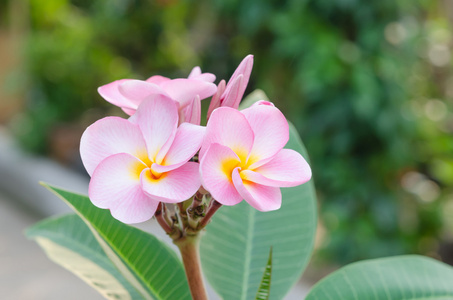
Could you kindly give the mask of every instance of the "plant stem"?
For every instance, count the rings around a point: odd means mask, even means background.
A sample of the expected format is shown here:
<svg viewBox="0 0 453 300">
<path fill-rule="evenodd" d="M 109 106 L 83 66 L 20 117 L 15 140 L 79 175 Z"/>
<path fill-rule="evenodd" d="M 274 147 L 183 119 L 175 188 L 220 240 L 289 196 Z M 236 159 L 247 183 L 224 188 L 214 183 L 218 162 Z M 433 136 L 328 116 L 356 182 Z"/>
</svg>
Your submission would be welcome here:
<svg viewBox="0 0 453 300">
<path fill-rule="evenodd" d="M 214 214 L 222 205 L 214 199 L 213 199 L 209 208 L 205 216 L 200 222 L 200 228 L 202 228 L 206 226 Z"/>
<path fill-rule="evenodd" d="M 173 222 L 171 221 L 167 207 L 165 204 L 162 204 L 163 208 L 163 212 L 164 220 L 165 220 L 167 224 L 169 224 L 172 229 L 173 227 Z"/>
<path fill-rule="evenodd" d="M 167 222 L 164 218 L 162 212 L 162 203 L 159 203 L 158 207 L 155 213 L 155 217 L 158 222 L 165 232 L 170 235 L 173 231 L 169 224 Z"/>
<path fill-rule="evenodd" d="M 193 199 L 192 203 L 188 209 L 188 211 L 193 211 L 194 209 L 202 204 L 203 196 L 199 191 L 197 191 L 193 198 Z"/>
<path fill-rule="evenodd" d="M 178 246 L 180 250 L 185 271 L 191 293 L 193 300 L 208 300 L 204 284 L 201 269 L 200 259 L 199 252 L 199 235 L 193 236 L 187 236 L 184 238 L 173 242 Z"/>
</svg>

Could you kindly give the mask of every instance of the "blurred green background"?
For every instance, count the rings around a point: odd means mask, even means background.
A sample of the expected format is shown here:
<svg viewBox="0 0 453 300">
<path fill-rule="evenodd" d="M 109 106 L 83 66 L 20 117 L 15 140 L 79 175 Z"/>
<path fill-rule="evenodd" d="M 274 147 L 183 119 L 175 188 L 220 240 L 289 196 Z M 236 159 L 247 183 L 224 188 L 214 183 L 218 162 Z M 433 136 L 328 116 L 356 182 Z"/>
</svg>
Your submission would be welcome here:
<svg viewBox="0 0 453 300">
<path fill-rule="evenodd" d="M 215 73 L 218 79 L 228 79 L 242 58 L 249 54 L 255 54 L 255 64 L 246 94 L 257 88 L 261 88 L 297 127 L 308 150 L 319 197 L 320 219 L 316 261 L 342 264 L 362 259 L 406 253 L 419 253 L 451 261 L 453 234 L 453 86 L 452 37 L 453 1 L 381 0 L 285 0 L 209 1 L 169 0 L 149 1 L 127 0 L 37 0 L 23 1 L 3 0 L 0 4 L 0 85 L 2 91 L 0 121 L 12 131 L 26 150 L 50 156 L 83 172 L 78 154 L 78 141 L 85 127 L 104 115 L 123 115 L 121 111 L 103 100 L 96 92 L 98 86 L 123 78 L 145 79 L 155 73 L 170 77 L 186 77 L 193 66 L 200 65 L 204 71 Z"/>
</svg>

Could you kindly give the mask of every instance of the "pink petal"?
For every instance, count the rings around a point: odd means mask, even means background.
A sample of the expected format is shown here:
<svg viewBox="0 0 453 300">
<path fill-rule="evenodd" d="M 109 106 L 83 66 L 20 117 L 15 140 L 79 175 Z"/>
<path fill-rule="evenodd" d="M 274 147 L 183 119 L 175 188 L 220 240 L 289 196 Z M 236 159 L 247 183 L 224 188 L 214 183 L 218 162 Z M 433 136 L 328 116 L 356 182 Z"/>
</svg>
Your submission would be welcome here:
<svg viewBox="0 0 453 300">
<path fill-rule="evenodd" d="M 177 130 L 174 140 L 165 156 L 160 159 L 160 153 L 155 162 L 158 163 L 152 168 L 157 172 L 166 172 L 177 168 L 185 163 L 195 155 L 200 148 L 204 135 L 205 127 L 200 126 L 187 123 L 183 123 Z"/>
<path fill-rule="evenodd" d="M 188 77 L 188 79 L 192 79 L 201 80 L 209 82 L 214 82 L 216 78 L 217 77 L 213 74 L 209 73 L 202 73 L 201 68 L 197 66 L 193 68 Z"/>
<path fill-rule="evenodd" d="M 163 89 L 157 85 L 146 81 L 136 80 L 129 80 L 123 83 L 118 86 L 119 91 L 124 97 L 128 99 L 137 107 L 147 97 L 152 94 L 159 94 L 166 95 Z"/>
<path fill-rule="evenodd" d="M 193 68 L 190 73 L 188 77 L 188 79 L 193 79 L 193 77 L 196 77 L 202 74 L 201 68 L 198 66 L 197 66 Z"/>
<path fill-rule="evenodd" d="M 201 119 L 201 100 L 198 94 L 193 101 L 191 106 L 191 110 L 190 115 L 187 116 L 187 122 L 196 125 L 200 125 Z"/>
<path fill-rule="evenodd" d="M 98 88 L 98 93 L 107 101 L 119 107 L 123 108 L 123 110 L 128 109 L 135 110 L 137 106 L 119 92 L 119 85 L 132 80 L 130 79 L 121 79 L 108 84 L 102 86 Z M 127 113 L 129 112 L 124 111 Z"/>
<path fill-rule="evenodd" d="M 161 84 L 161 86 L 170 97 L 180 103 L 180 107 L 184 107 L 190 103 L 194 99 L 196 95 L 199 95 L 200 99 L 204 99 L 213 95 L 217 90 L 216 85 L 212 83 L 204 81 L 192 79 L 173 79 L 175 80 L 166 81 Z"/>
<path fill-rule="evenodd" d="M 199 173 L 199 163 L 188 162 L 187 163 L 178 168 L 171 171 L 154 176 L 151 173 L 149 169 L 143 170 L 140 176 L 141 184 L 144 192 L 153 199 L 157 199 L 163 202 L 170 203 L 175 203 L 184 201 L 194 195 L 201 185 Z"/>
<path fill-rule="evenodd" d="M 140 128 L 145 140 L 148 152 L 148 157 L 153 161 L 155 161 L 158 154 L 165 156 L 166 152 L 171 144 L 177 129 L 178 119 L 178 107 L 176 102 L 165 96 L 155 94 L 144 100 L 137 110 L 135 120 Z"/>
<path fill-rule="evenodd" d="M 145 142 L 139 128 L 127 120 L 117 117 L 107 117 L 96 122 L 86 129 L 82 136 L 80 144 L 80 154 L 84 165 L 89 175 L 91 175 L 100 162 L 107 157 L 119 153 L 127 153 L 141 158 L 147 155 Z"/>
<path fill-rule="evenodd" d="M 203 187 L 210 192 L 214 199 L 215 199 L 222 204 L 227 205 L 235 205 L 242 201 L 243 197 L 239 195 L 234 186 L 232 180 L 232 175 L 233 169 L 237 167 L 240 163 L 238 156 L 229 148 L 216 143 L 210 145 L 210 146 L 203 157 L 200 163 L 200 171 Z"/>
<path fill-rule="evenodd" d="M 243 83 L 241 86 L 241 88 L 238 92 L 238 96 L 241 100 L 248 84 L 253 65 L 253 55 L 247 55 L 242 61 L 237 68 L 228 82 L 226 89 L 222 97 L 223 99 L 228 94 L 230 89 L 232 88 L 232 84 L 240 74 L 244 76 Z"/>
<path fill-rule="evenodd" d="M 220 107 L 221 102 L 220 98 L 223 93 L 225 89 L 225 80 L 221 80 L 217 88 L 217 91 L 212 98 L 210 105 L 208 109 L 207 117 L 208 121 L 214 109 Z"/>
<path fill-rule="evenodd" d="M 160 201 L 147 196 L 142 190 L 140 186 L 136 191 L 135 195 L 131 190 L 131 198 L 123 200 L 120 205 L 114 208 L 110 209 L 112 216 L 117 219 L 126 224 L 132 224 L 144 222 L 150 219 L 154 216 L 155 212 Z"/>
<path fill-rule="evenodd" d="M 248 121 L 248 122 L 253 130 L 255 137 L 253 148 L 250 153 L 248 165 L 253 165 L 249 168 L 253 168 L 257 167 L 273 156 L 285 146 L 289 138 L 289 128 L 287 120 L 281 112 L 276 107 L 265 105 L 258 105 L 245 109 L 241 111 Z"/>
<path fill-rule="evenodd" d="M 158 75 L 154 75 L 147 79 L 146 82 L 147 82 L 159 85 L 164 82 L 167 81 L 172 80 L 169 78 Z"/>
<path fill-rule="evenodd" d="M 252 171 L 243 171 L 241 174 L 242 178 L 261 184 L 272 186 L 289 187 L 300 185 L 310 180 L 312 175 L 310 167 L 304 158 L 296 151 L 289 149 L 283 149 L 278 153 L 268 162 Z"/>
<path fill-rule="evenodd" d="M 179 110 L 179 124 L 181 124 L 185 122 L 197 125 L 200 125 L 201 117 L 201 102 L 200 98 L 197 94 L 192 101 L 192 102 L 186 106 L 186 107 Z"/>
<path fill-rule="evenodd" d="M 232 178 L 235 187 L 239 193 L 251 206 L 260 211 L 270 211 L 279 209 L 281 205 L 282 198 L 280 189 L 276 187 L 267 186 L 247 181 L 243 181 L 239 172 L 239 168 L 236 168 L 233 172 Z"/>
<path fill-rule="evenodd" d="M 127 114 L 130 116 L 134 115 L 136 111 L 136 109 L 122 107 L 121 109 Z"/>
<path fill-rule="evenodd" d="M 199 80 L 213 83 L 215 81 L 216 77 L 214 74 L 210 73 L 204 73 L 200 75 L 190 78 L 191 79 Z"/>
<path fill-rule="evenodd" d="M 237 76 L 234 81 L 233 81 L 229 90 L 225 93 L 223 101 L 221 102 L 221 106 L 224 107 L 231 107 L 237 109 L 242 98 L 243 93 L 243 91 L 241 95 L 240 92 L 243 86 L 244 80 L 244 78 L 242 74 L 238 76 Z"/>
<path fill-rule="evenodd" d="M 213 112 L 207 125 L 205 137 L 200 152 L 200 157 L 203 157 L 204 153 L 211 143 L 218 143 L 231 149 L 245 162 L 248 154 L 252 148 L 254 139 L 254 135 L 252 129 L 242 113 L 234 109 L 226 107 L 222 107 L 213 111 Z"/>
<path fill-rule="evenodd" d="M 111 210 L 112 216 L 124 223 L 137 223 L 145 221 L 151 218 L 154 214 L 159 202 L 152 199 L 143 193 L 140 184 L 140 174 L 143 169 L 148 167 L 131 154 L 122 153 L 110 156 L 102 161 L 93 173 L 89 186 L 89 195 L 90 199 L 95 206 L 102 208 L 107 208 Z"/>
<path fill-rule="evenodd" d="M 183 108 L 180 108 L 178 111 L 178 126 L 183 123 L 186 122 L 186 116 L 190 114 L 191 114 L 192 107 L 192 103 Z"/>
<path fill-rule="evenodd" d="M 264 100 L 260 100 L 256 101 L 253 105 L 252 103 L 252 106 L 264 105 L 271 106 L 275 107 L 275 106 L 272 102 Z"/>
</svg>

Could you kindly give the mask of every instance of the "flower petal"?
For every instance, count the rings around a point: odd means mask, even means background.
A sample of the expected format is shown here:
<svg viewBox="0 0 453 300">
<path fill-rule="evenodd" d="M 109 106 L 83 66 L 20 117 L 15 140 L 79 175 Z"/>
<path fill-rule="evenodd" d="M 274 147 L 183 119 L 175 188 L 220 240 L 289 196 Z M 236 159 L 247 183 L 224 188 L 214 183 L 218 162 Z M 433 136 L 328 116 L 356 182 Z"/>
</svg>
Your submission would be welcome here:
<svg viewBox="0 0 453 300">
<path fill-rule="evenodd" d="M 252 165 L 251 168 L 259 166 L 259 162 L 272 157 L 285 146 L 289 139 L 289 128 L 287 120 L 281 112 L 275 107 L 267 105 L 258 105 L 247 108 L 241 111 L 247 120 L 253 130 L 255 137 L 254 144 L 248 160 L 248 165 Z"/>
<path fill-rule="evenodd" d="M 225 96 L 221 104 L 221 106 L 231 107 L 237 109 L 242 98 L 243 94 L 243 91 L 241 95 L 240 92 L 244 82 L 244 77 L 241 73 L 241 75 L 237 76 L 235 80 L 232 83 L 230 88 L 226 94 L 225 92 Z"/>
<path fill-rule="evenodd" d="M 84 167 L 91 176 L 94 170 L 102 160 L 111 155 L 119 153 L 128 153 L 137 157 L 146 157 L 146 144 L 138 126 L 133 124 L 127 120 L 117 117 L 106 117 L 94 123 L 86 129 L 82 136 L 80 144 L 80 153 Z"/>
<path fill-rule="evenodd" d="M 156 84 L 145 81 L 137 80 L 128 80 L 128 81 L 121 83 L 118 87 L 120 93 L 137 107 L 147 97 L 152 94 L 157 94 L 166 95 L 163 89 Z"/>
<path fill-rule="evenodd" d="M 200 152 L 200 157 L 203 157 L 204 153 L 211 143 L 217 143 L 229 148 L 235 152 L 243 162 L 245 162 L 248 154 L 252 148 L 254 139 L 254 134 L 251 127 L 242 113 L 232 108 L 225 107 L 221 107 L 215 110 L 214 110 L 207 124 L 205 137 Z"/>
<path fill-rule="evenodd" d="M 310 180 L 312 175 L 311 168 L 303 157 L 296 151 L 289 149 L 283 149 L 278 153 L 268 162 L 252 171 L 243 171 L 241 174 L 242 178 L 261 184 L 272 186 L 289 187 L 300 185 Z"/>
<path fill-rule="evenodd" d="M 211 100 L 210 105 L 208 109 L 207 117 L 208 121 L 214 109 L 220 107 L 221 101 L 220 99 L 222 94 L 223 94 L 226 85 L 225 80 L 222 79 L 218 85 L 217 90 L 217 91 L 213 96 Z"/>
<path fill-rule="evenodd" d="M 239 173 L 239 168 L 236 168 L 233 172 L 232 178 L 235 187 L 239 193 L 251 206 L 260 211 L 270 211 L 279 209 L 281 205 L 282 198 L 280 189 L 277 187 L 273 187 L 259 184 L 252 182 L 247 181 L 242 179 Z"/>
<path fill-rule="evenodd" d="M 119 85 L 120 85 L 126 82 L 131 81 L 131 79 L 121 79 L 102 86 L 98 88 L 98 93 L 107 101 L 115 105 L 124 109 L 130 109 L 134 111 L 138 107 L 127 98 L 122 95 L 119 91 Z M 126 110 L 124 111 L 129 114 Z"/>
<path fill-rule="evenodd" d="M 247 55 L 241 62 L 231 77 L 227 84 L 226 89 L 224 93 L 221 98 L 225 98 L 225 95 L 227 95 L 232 87 L 232 84 L 236 79 L 239 75 L 243 75 L 243 82 L 239 91 L 238 90 L 238 95 L 239 99 L 242 99 L 243 95 L 248 84 L 251 73 L 253 66 L 253 55 Z"/>
<path fill-rule="evenodd" d="M 145 194 L 140 187 L 135 190 L 136 192 L 131 191 L 130 194 L 131 198 L 123 200 L 119 206 L 110 209 L 112 216 L 117 219 L 126 224 L 132 224 L 144 222 L 152 218 L 156 211 L 158 205 L 160 201 L 153 199 Z"/>
<path fill-rule="evenodd" d="M 215 143 L 210 145 L 210 146 L 203 157 L 200 163 L 200 173 L 203 187 L 210 192 L 214 199 L 215 199 L 220 203 L 226 205 L 235 205 L 242 201 L 243 197 L 240 196 L 233 184 L 231 176 L 234 168 L 236 168 L 240 161 L 237 155 L 229 148 L 216 143 Z"/>
<path fill-rule="evenodd" d="M 181 124 L 185 122 L 197 125 L 200 125 L 201 117 L 201 101 L 199 95 L 196 95 L 194 99 L 186 107 L 179 110 L 179 124 Z"/>
<path fill-rule="evenodd" d="M 190 73 L 188 77 L 188 79 L 193 79 L 193 77 L 196 77 L 202 74 L 201 68 L 198 66 L 197 66 L 193 68 Z"/>
<path fill-rule="evenodd" d="M 121 153 L 107 157 L 102 161 L 93 173 L 89 186 L 89 195 L 90 199 L 95 206 L 102 208 L 107 208 L 111 210 L 112 216 L 124 223 L 137 223 L 145 221 L 151 218 L 154 214 L 159 202 L 152 199 L 143 193 L 140 184 L 140 172 L 147 167 L 144 163 L 130 154 Z"/>
<path fill-rule="evenodd" d="M 264 105 L 271 106 L 275 107 L 275 106 L 272 102 L 265 100 L 260 100 L 256 101 L 253 105 L 252 103 L 252 106 Z"/>
<path fill-rule="evenodd" d="M 164 156 L 168 150 L 172 142 L 176 132 L 178 121 L 178 107 L 176 102 L 166 96 L 162 95 L 153 94 L 143 101 L 137 110 L 134 122 L 136 122 L 140 128 L 145 140 L 148 152 L 149 159 L 155 162 L 158 154 Z"/>
<path fill-rule="evenodd" d="M 199 173 L 199 163 L 188 162 L 187 163 L 178 168 L 168 172 L 160 174 L 156 176 L 151 173 L 149 169 L 143 170 L 140 176 L 141 185 L 145 193 L 152 198 L 168 203 L 174 203 L 181 202 L 188 199 L 194 195 L 201 185 Z"/>
<path fill-rule="evenodd" d="M 146 82 L 153 83 L 159 85 L 164 82 L 166 81 L 170 81 L 172 79 L 159 75 L 154 75 L 147 79 Z"/>
<path fill-rule="evenodd" d="M 193 68 L 188 77 L 188 79 L 192 79 L 201 80 L 209 82 L 214 82 L 216 78 L 216 77 L 214 74 L 210 73 L 202 73 L 201 68 L 197 66 Z"/>
<path fill-rule="evenodd" d="M 196 95 L 200 95 L 200 99 L 204 99 L 213 95 L 217 90 L 217 86 L 212 83 L 204 81 L 192 79 L 184 79 L 180 78 L 164 82 L 160 85 L 170 97 L 180 103 L 180 107 L 184 107 L 190 103 L 194 99 Z"/>
<path fill-rule="evenodd" d="M 130 116 L 134 115 L 136 111 L 136 109 L 122 107 L 121 109 L 127 114 Z"/>
<path fill-rule="evenodd" d="M 190 114 L 187 117 L 186 122 L 196 125 L 200 125 L 201 119 L 201 100 L 199 96 L 200 95 L 196 95 L 194 100 L 193 100 Z"/>
<path fill-rule="evenodd" d="M 159 153 L 155 162 L 157 163 L 153 165 L 153 171 L 160 172 L 160 173 L 169 171 L 175 169 L 184 164 L 192 158 L 200 148 L 204 135 L 205 127 L 200 126 L 187 123 L 183 123 L 178 128 L 174 140 L 165 156 L 161 158 Z"/>
<path fill-rule="evenodd" d="M 204 73 L 198 76 L 196 76 L 189 78 L 192 79 L 199 80 L 213 83 L 215 81 L 216 77 L 214 74 L 210 73 Z"/>
</svg>

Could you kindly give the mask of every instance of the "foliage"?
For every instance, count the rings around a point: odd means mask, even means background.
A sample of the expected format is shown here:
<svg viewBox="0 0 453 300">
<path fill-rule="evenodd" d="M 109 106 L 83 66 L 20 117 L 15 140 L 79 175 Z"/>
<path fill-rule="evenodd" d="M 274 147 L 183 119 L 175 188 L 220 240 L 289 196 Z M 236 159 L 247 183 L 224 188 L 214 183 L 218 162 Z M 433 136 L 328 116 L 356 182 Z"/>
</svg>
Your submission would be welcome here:
<svg viewBox="0 0 453 300">
<path fill-rule="evenodd" d="M 75 274 L 107 298 L 126 299 L 130 298 L 135 299 L 141 297 L 138 292 L 114 266 L 81 218 L 74 214 L 55 218 L 47 219 L 35 225 L 27 230 L 27 236 L 34 239 L 43 249 L 51 260 L 67 269 Z"/>
<path fill-rule="evenodd" d="M 181 266 L 172 250 L 167 247 L 152 235 L 115 220 L 108 211 L 97 208 L 86 197 L 43 184 L 69 205 L 77 214 L 42 221 L 27 231 L 29 237 L 35 239 L 52 260 L 76 274 L 97 290 L 108 299 L 181 299 L 190 298 Z M 402 256 L 364 261 L 349 265 L 331 274 L 316 284 L 307 296 L 307 300 L 318 299 L 431 299 L 447 299 L 453 297 L 453 290 L 450 283 L 453 278 L 453 269 L 449 266 L 429 258 L 417 256 Z M 259 265 L 251 269 L 243 269 L 237 266 L 243 265 L 247 266 L 255 257 L 237 255 L 233 260 L 227 255 L 235 253 L 236 244 L 241 244 L 244 239 L 236 235 L 245 230 L 229 225 L 232 241 L 211 225 L 212 231 L 221 235 L 217 238 L 208 237 L 201 242 L 216 250 L 211 253 L 204 253 L 202 257 L 211 256 L 203 265 L 211 282 L 216 282 L 213 287 L 225 299 L 249 299 L 249 280 L 235 281 L 236 276 L 250 276 L 254 281 L 252 273 Z M 269 283 L 271 268 L 273 278 L 270 299 L 280 299 L 287 291 L 289 287 L 287 283 L 292 283 L 305 268 L 306 263 L 299 264 L 287 249 L 284 255 L 292 258 L 287 262 L 283 256 L 273 257 L 272 248 L 286 247 L 288 240 L 278 238 L 283 236 L 279 228 L 287 229 L 283 221 L 289 217 L 285 214 L 265 220 L 260 226 L 268 227 L 263 240 L 263 232 L 257 232 L 252 236 L 246 236 L 245 240 L 251 249 L 263 246 L 268 239 L 274 241 L 265 268 L 257 268 L 264 273 L 259 291 L 269 290 L 269 285 L 265 288 L 264 282 Z M 221 219 L 237 220 L 236 212 L 229 207 L 224 207 L 225 213 L 217 216 L 214 222 L 221 225 Z M 315 209 L 304 209 L 308 218 L 291 218 L 296 225 L 311 224 L 307 219 L 315 220 Z M 314 229 L 292 235 L 297 239 L 302 238 L 314 240 Z M 314 202 L 312 195 L 306 194 L 299 202 Z M 286 270 L 297 266 L 298 272 L 284 272 L 284 276 L 274 272 Z M 225 293 L 225 287 L 230 285 L 234 282 L 234 294 Z M 306 262 L 312 251 L 303 253 L 303 261 Z M 216 278 L 228 275 L 220 281 Z M 254 223 L 254 218 L 249 218 L 250 222 Z M 279 292 L 271 294 L 275 288 Z M 215 273 L 209 270 L 215 267 Z"/>
<path fill-rule="evenodd" d="M 48 152 L 50 147 L 44 142 L 50 139 L 58 123 L 77 122 L 84 127 L 99 116 L 105 114 L 108 106 L 94 91 L 98 86 L 123 77 L 144 78 L 157 73 L 173 77 L 186 77 L 191 66 L 200 64 L 205 71 L 221 74 L 220 78 L 228 78 L 241 58 L 250 53 L 255 54 L 255 66 L 250 87 L 264 88 L 302 134 L 310 152 L 322 206 L 321 220 L 327 232 L 322 246 L 324 259 L 347 262 L 363 258 L 412 252 L 429 253 L 436 249 L 436 239 L 443 228 L 443 221 L 452 209 L 451 203 L 445 203 L 452 192 L 453 174 L 451 106 L 446 100 L 452 98 L 450 62 L 451 29 L 442 9 L 443 2 L 419 1 L 298 1 L 141 1 L 74 0 L 42 1 L 32 0 L 30 4 L 31 29 L 27 50 L 30 79 L 28 107 L 23 116 L 14 122 L 17 134 L 28 149 L 43 153 Z"/>
<path fill-rule="evenodd" d="M 453 287 L 451 283 L 453 279 L 453 268 L 449 266 L 429 258 L 418 256 L 401 256 L 397 257 L 369 260 L 351 264 L 329 275 L 314 286 L 305 300 L 328 299 L 369 299 L 406 300 L 451 299 L 453 295 Z"/>
<path fill-rule="evenodd" d="M 117 279 L 125 281 L 135 289 L 143 299 L 190 299 L 190 295 L 182 266 L 174 252 L 166 245 L 152 235 L 133 227 L 123 224 L 112 217 L 109 211 L 95 207 L 86 196 L 75 194 L 58 188 L 42 184 L 68 204 L 79 216 L 91 231 L 79 232 L 85 237 L 70 241 L 78 244 L 93 239 L 85 236 L 92 234 L 104 252 L 104 256 L 109 259 L 114 266 L 113 270 L 125 277 Z M 44 236 L 50 231 L 70 230 L 75 224 L 70 219 L 66 219 L 56 227 L 45 226 L 47 232 L 39 232 L 33 235 L 33 231 L 38 231 L 37 228 L 32 229 L 30 234 L 35 238 Z M 53 239 L 53 242 L 65 246 L 65 241 Z M 80 251 L 79 255 L 86 255 Z M 87 270 L 90 275 L 92 270 Z M 103 271 L 109 272 L 108 268 Z M 89 256 L 87 259 L 93 260 Z M 113 272 L 112 276 L 117 275 Z"/>
</svg>

